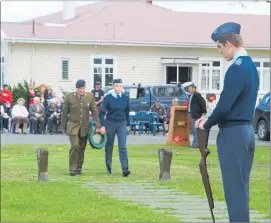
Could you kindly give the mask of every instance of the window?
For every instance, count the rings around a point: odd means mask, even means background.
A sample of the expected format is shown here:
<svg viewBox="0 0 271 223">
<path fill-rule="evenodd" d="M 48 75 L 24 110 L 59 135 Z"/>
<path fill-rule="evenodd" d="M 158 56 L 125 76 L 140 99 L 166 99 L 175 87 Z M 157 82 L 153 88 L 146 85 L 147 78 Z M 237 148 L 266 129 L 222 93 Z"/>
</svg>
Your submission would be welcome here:
<svg viewBox="0 0 271 223">
<path fill-rule="evenodd" d="M 94 74 L 94 86 L 96 82 L 102 82 L 102 67 L 94 67 L 93 76 Z"/>
<path fill-rule="evenodd" d="M 173 87 L 155 87 L 153 88 L 154 96 L 157 97 L 179 97 L 185 94 L 185 92 L 181 89 L 183 88 Z"/>
<path fill-rule="evenodd" d="M 263 80 L 263 91 L 265 92 L 270 90 L 270 68 L 268 69 L 263 69 L 263 78 L 262 76 Z"/>
<path fill-rule="evenodd" d="M 264 61 L 259 61 L 255 60 L 254 63 L 257 68 L 258 74 L 259 74 L 260 82 L 259 91 L 265 93 L 269 91 L 270 91 L 270 62 Z"/>
<path fill-rule="evenodd" d="M 69 59 L 64 59 L 63 57 L 62 62 L 62 80 L 69 80 Z"/>
<path fill-rule="evenodd" d="M 138 98 L 144 98 L 145 96 L 145 89 L 143 88 L 139 88 L 138 91 Z"/>
<path fill-rule="evenodd" d="M 267 106 L 271 105 L 270 104 L 270 93 L 269 93 L 265 95 L 262 100 L 261 103 Z"/>
<path fill-rule="evenodd" d="M 101 82 L 101 86 L 103 87 L 108 86 L 112 86 L 113 78 L 115 70 L 114 66 L 114 62 L 115 62 L 113 58 L 105 57 L 96 57 L 98 58 L 93 58 L 93 87 L 97 81 Z"/>
<path fill-rule="evenodd" d="M 212 89 L 215 90 L 219 90 L 220 88 L 220 70 L 212 70 Z"/>
<path fill-rule="evenodd" d="M 201 75 L 201 90 L 205 91 L 214 90 L 220 90 L 221 88 L 220 84 L 221 82 L 221 62 L 219 61 L 214 61 L 211 63 L 202 64 L 200 65 Z"/>
<path fill-rule="evenodd" d="M 208 90 L 209 88 L 209 71 L 207 68 L 206 70 L 202 70 L 201 81 L 201 90 Z"/>
<path fill-rule="evenodd" d="M 105 68 L 105 86 L 111 86 L 113 81 L 113 68 L 107 68 L 109 67 Z"/>
</svg>

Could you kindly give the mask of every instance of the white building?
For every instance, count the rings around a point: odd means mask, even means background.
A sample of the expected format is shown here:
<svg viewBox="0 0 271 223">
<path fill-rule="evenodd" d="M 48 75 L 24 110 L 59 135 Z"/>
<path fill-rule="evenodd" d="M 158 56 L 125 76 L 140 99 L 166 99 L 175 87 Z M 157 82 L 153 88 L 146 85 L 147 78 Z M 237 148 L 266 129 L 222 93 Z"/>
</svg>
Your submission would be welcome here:
<svg viewBox="0 0 271 223">
<path fill-rule="evenodd" d="M 64 12 L 55 13 L 22 23 L 1 23 L 1 30 L 5 34 L 3 38 L 7 46 L 4 55 L 4 83 L 13 84 L 24 79 L 33 79 L 38 84 L 50 84 L 55 91 L 60 92 L 60 88 L 73 89 L 77 79 L 84 78 L 91 89 L 96 81 L 101 81 L 103 86 L 111 85 L 113 77 L 121 77 L 126 85 L 136 82 L 144 84 L 156 84 L 193 81 L 197 86 L 200 93 L 215 93 L 219 96 L 222 89 L 225 71 L 229 65 L 218 52 L 210 37 L 215 28 L 225 22 L 233 21 L 241 24 L 241 33 L 244 39 L 246 49 L 258 67 L 260 78 L 260 86 L 259 93 L 260 97 L 270 90 L 270 35 L 268 27 L 270 27 L 270 16 L 260 15 L 245 15 L 183 12 L 176 12 L 144 2 L 106 2 L 96 3 L 75 8 L 73 2 L 65 2 Z"/>
</svg>

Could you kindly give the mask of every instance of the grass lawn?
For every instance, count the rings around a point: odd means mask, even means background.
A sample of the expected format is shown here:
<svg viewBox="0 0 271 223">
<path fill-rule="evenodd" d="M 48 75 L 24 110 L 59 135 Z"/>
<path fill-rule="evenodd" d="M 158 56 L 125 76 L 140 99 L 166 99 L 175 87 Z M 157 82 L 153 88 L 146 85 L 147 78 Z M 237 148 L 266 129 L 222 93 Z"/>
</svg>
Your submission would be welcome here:
<svg viewBox="0 0 271 223">
<path fill-rule="evenodd" d="M 88 146 L 85 156 L 84 175 L 77 177 L 69 177 L 68 172 L 68 145 L 59 146 L 47 145 L 9 145 L 1 147 L 1 162 L 2 166 L 1 179 L 1 193 L 2 197 L 1 202 L 2 209 L 1 217 L 3 222 L 84 222 L 88 221 L 95 222 L 176 222 L 180 220 L 161 213 L 156 213 L 145 207 L 117 200 L 101 194 L 95 190 L 86 188 L 81 185 L 87 182 L 152 182 L 205 197 L 204 190 L 198 167 L 200 156 L 199 150 L 166 146 L 172 149 L 173 157 L 171 171 L 172 180 L 167 182 L 158 182 L 159 169 L 157 149 L 166 147 L 162 145 L 138 146 L 130 146 L 128 150 L 130 167 L 132 174 L 127 178 L 122 178 L 117 150 L 114 151 L 113 164 L 114 175 L 110 177 L 105 175 L 104 150 L 93 150 Z M 255 155 L 255 159 L 251 179 L 251 198 L 250 207 L 270 217 L 270 175 L 269 148 L 257 147 Z M 213 194 L 215 201 L 223 201 L 224 199 L 216 148 L 210 147 L 211 153 L 208 158 L 209 167 L 208 168 Z M 37 171 L 36 148 L 49 148 L 49 182 L 37 182 Z"/>
</svg>

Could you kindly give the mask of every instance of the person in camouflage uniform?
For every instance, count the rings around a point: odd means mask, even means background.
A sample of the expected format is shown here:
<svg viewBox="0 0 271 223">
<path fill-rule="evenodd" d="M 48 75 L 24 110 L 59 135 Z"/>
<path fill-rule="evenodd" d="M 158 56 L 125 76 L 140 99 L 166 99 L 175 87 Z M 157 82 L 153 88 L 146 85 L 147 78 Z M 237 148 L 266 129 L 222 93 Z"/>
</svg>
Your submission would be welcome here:
<svg viewBox="0 0 271 223">
<path fill-rule="evenodd" d="M 100 132 L 101 125 L 99 120 L 97 108 L 93 94 L 85 91 L 86 85 L 85 80 L 78 80 L 76 83 L 76 92 L 67 93 L 63 106 L 61 120 L 61 124 L 63 129 L 69 137 L 71 148 L 69 152 L 69 163 L 70 175 L 73 176 L 82 174 L 82 165 L 83 167 L 85 149 L 87 144 L 89 128 L 90 128 L 89 121 L 89 112 L 91 112 L 95 123 L 96 128 L 96 132 Z"/>
</svg>

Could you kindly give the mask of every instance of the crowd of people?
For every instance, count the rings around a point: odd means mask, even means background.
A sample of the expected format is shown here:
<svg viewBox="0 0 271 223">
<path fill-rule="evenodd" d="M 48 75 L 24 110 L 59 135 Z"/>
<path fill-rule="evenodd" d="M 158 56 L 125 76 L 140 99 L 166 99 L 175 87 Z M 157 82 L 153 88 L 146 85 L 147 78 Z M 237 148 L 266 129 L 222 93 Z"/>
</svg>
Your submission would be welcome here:
<svg viewBox="0 0 271 223">
<path fill-rule="evenodd" d="M 63 97 L 57 96 L 55 91 L 52 90 L 51 86 L 47 86 L 43 84 L 35 88 L 34 84 L 28 84 L 28 89 L 25 97 L 21 97 L 14 102 L 13 93 L 8 87 L 8 85 L 4 85 L 0 93 L 0 107 L 1 129 L 5 132 L 11 132 L 17 134 L 23 133 L 24 134 L 30 133 L 37 134 L 44 134 L 48 133 L 52 135 L 52 134 L 63 133 L 63 129 L 61 127 L 61 115 L 62 111 Z M 94 96 L 96 105 L 99 108 L 103 99 L 104 93 L 101 89 L 101 86 L 99 82 L 97 82 L 94 89 L 91 91 Z"/>
<path fill-rule="evenodd" d="M 56 92 L 53 91 L 50 86 L 41 85 L 36 89 L 34 88 L 34 84 L 29 84 L 27 92 L 25 97 L 21 97 L 14 101 L 13 96 L 13 92 L 9 90 L 7 85 L 4 85 L 2 90 L 0 93 L 1 119 L 1 127 L 4 132 L 21 133 L 26 134 L 30 132 L 36 134 L 43 134 L 47 132 L 51 134 L 57 133 L 61 130 L 56 128 L 60 125 L 60 120 L 62 99 L 56 96 Z"/>
<path fill-rule="evenodd" d="M 26 96 L 19 98 L 15 103 L 13 100 L 13 92 L 9 90 L 7 85 L 4 85 L 2 90 L 0 93 L 0 103 L 1 109 L 0 113 L 1 121 L 1 128 L 5 132 L 11 132 L 17 134 L 21 133 L 28 134 L 26 133 L 41 134 L 53 134 L 62 133 L 63 131 L 61 127 L 61 117 L 63 98 L 56 95 L 56 92 L 51 89 L 51 87 L 43 84 L 35 88 L 34 84 L 29 84 Z M 164 128 L 168 133 L 171 107 L 177 105 L 178 105 L 178 98 L 172 98 L 172 105 L 166 110 L 164 106 L 161 104 L 158 98 L 150 109 L 151 112 L 156 112 L 158 115 L 159 122 L 164 124 Z M 104 92 L 101 88 L 100 82 L 95 82 L 95 88 L 91 91 L 94 97 L 99 112 L 104 96 Z M 195 92 L 195 99 L 192 105 L 196 111 L 196 116 L 204 114 L 206 109 L 203 104 L 199 104 L 203 101 L 201 97 L 197 97 L 199 93 Z M 194 134 L 194 141 L 192 147 L 198 147 L 196 134 Z M 193 85 L 189 90 L 192 96 L 196 87 Z M 157 133 L 159 133 L 159 126 L 157 126 Z M 191 121 L 195 120 L 191 116 Z M 192 128 L 192 133 L 196 133 L 195 132 Z M 195 113 L 193 110 L 191 114 Z M 91 113 L 90 118 L 91 120 Z"/>
<path fill-rule="evenodd" d="M 0 111 L 1 129 L 5 132 L 11 132 L 17 134 L 22 133 L 26 134 L 28 133 L 41 134 L 50 133 L 48 134 L 62 133 L 61 124 L 61 116 L 63 100 L 63 97 L 58 97 L 55 91 L 52 90 L 50 86 L 40 85 L 36 88 L 33 83 L 29 84 L 29 85 L 25 96 L 21 95 L 21 97 L 14 101 L 13 93 L 5 83 L 0 93 Z M 97 82 L 95 87 L 92 91 L 95 99 L 95 102 L 98 108 L 100 107 L 104 94 L 102 90 L 99 82 Z"/>
</svg>

